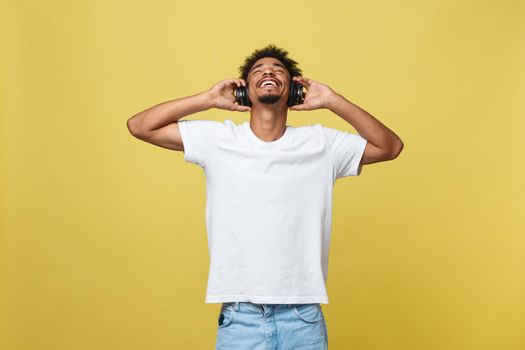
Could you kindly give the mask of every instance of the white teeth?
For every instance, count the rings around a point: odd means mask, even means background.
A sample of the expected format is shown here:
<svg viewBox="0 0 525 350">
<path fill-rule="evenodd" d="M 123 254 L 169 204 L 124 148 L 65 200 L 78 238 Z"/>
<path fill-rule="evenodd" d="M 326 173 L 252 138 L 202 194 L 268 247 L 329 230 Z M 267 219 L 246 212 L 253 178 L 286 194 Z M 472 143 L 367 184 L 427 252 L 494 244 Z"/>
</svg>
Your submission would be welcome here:
<svg viewBox="0 0 525 350">
<path fill-rule="evenodd" d="M 269 85 L 269 84 L 274 86 L 277 87 L 277 86 L 276 82 L 271 80 L 266 80 L 268 81 L 264 81 L 261 85 L 261 87 L 263 87 Z"/>
</svg>

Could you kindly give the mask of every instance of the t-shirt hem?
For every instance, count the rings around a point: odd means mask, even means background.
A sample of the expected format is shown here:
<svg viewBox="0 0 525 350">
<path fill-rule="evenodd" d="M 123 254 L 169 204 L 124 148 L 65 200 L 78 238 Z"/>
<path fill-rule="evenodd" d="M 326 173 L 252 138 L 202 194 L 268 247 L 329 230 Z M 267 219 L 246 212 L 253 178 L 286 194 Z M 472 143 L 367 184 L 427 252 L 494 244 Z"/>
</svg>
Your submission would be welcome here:
<svg viewBox="0 0 525 350">
<path fill-rule="evenodd" d="M 262 296 L 240 295 L 208 295 L 205 299 L 205 303 L 212 303 L 235 302 L 237 301 L 242 302 L 249 302 L 261 304 L 292 304 L 311 303 L 315 303 L 328 304 L 329 302 L 327 296 L 289 296 L 291 297 L 283 296 Z"/>
</svg>

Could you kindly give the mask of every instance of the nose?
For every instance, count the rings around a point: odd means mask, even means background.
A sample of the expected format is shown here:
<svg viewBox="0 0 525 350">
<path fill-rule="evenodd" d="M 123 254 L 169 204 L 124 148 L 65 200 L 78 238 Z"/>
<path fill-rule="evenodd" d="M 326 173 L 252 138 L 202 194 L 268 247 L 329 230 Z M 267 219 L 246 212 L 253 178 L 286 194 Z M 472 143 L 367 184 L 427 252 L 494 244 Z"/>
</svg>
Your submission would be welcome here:
<svg viewBox="0 0 525 350">
<path fill-rule="evenodd" d="M 274 74 L 273 70 L 269 67 L 267 67 L 263 72 L 263 76 L 270 75 L 274 75 Z"/>
</svg>

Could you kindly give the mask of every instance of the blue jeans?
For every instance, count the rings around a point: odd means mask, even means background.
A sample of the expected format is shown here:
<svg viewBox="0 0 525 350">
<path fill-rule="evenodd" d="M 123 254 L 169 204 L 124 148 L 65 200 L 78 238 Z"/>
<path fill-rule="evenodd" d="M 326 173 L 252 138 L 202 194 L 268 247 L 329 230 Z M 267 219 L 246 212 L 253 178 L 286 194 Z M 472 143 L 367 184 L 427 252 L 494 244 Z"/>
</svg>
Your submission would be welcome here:
<svg viewBox="0 0 525 350">
<path fill-rule="evenodd" d="M 249 302 L 227 302 L 222 303 L 218 319 L 216 350 L 328 350 L 328 338 L 326 324 L 320 303 L 300 304 L 257 304 Z"/>
</svg>

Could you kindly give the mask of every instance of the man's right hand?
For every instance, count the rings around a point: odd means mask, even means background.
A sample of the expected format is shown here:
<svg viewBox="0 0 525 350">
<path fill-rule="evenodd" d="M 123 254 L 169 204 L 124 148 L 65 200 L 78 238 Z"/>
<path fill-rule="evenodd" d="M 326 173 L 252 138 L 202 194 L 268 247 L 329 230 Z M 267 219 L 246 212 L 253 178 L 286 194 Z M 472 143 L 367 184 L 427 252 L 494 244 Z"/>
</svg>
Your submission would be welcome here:
<svg viewBox="0 0 525 350">
<path fill-rule="evenodd" d="M 248 106 L 242 106 L 236 103 L 236 98 L 234 92 L 236 88 L 242 86 L 246 86 L 245 80 L 241 79 L 232 79 L 234 78 L 220 81 L 214 85 L 207 91 L 209 95 L 213 102 L 213 107 L 221 109 L 235 111 L 249 111 L 252 109 Z"/>
</svg>

